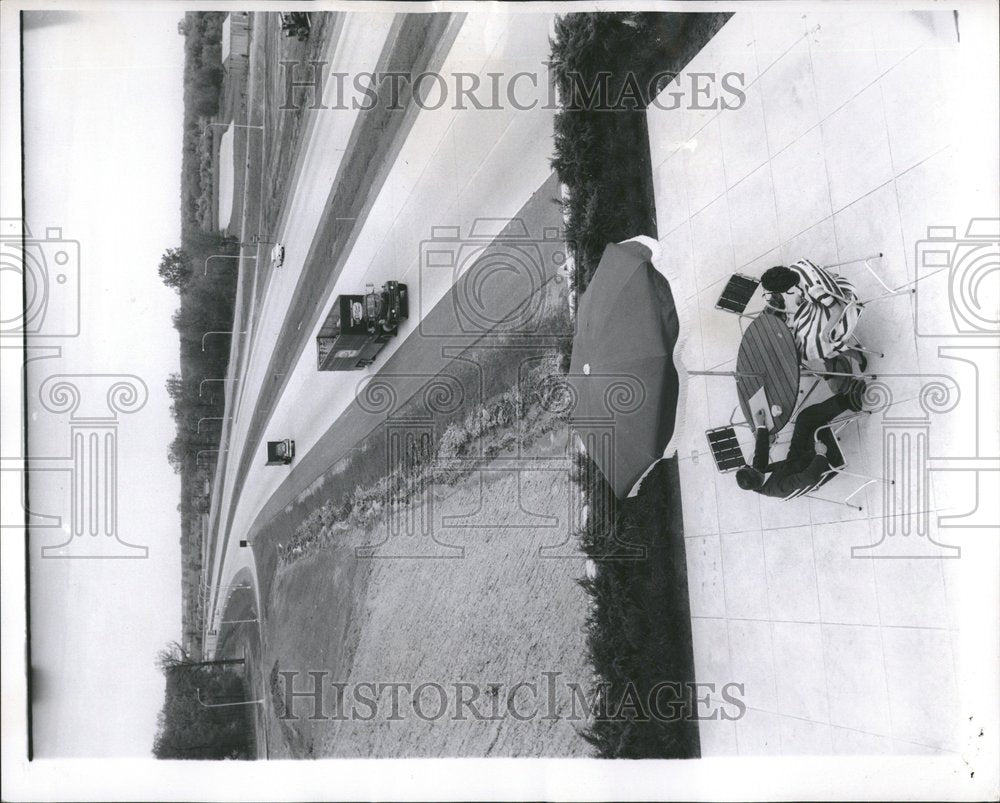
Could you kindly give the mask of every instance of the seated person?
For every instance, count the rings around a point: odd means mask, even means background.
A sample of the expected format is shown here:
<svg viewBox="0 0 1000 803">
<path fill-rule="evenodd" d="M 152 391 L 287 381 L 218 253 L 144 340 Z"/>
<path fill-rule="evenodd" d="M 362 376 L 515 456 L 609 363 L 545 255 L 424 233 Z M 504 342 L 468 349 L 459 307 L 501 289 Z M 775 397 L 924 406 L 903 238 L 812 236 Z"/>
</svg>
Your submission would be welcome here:
<svg viewBox="0 0 1000 803">
<path fill-rule="evenodd" d="M 822 360 L 831 371 L 830 361 L 838 355 L 847 354 L 857 360 L 861 373 L 867 369 L 867 359 L 864 353 L 849 345 L 860 316 L 860 306 L 856 303 L 856 294 L 853 284 L 803 258 L 790 267 L 775 266 L 765 271 L 761 278 L 761 284 L 768 296 L 766 309 L 784 314 L 783 318 L 791 329 L 801 357 L 805 360 Z"/>
<path fill-rule="evenodd" d="M 762 274 L 761 283 L 763 289 L 774 297 L 783 296 L 785 301 L 784 308 L 793 313 L 803 301 L 808 300 L 818 303 L 825 307 L 841 304 L 855 296 L 855 292 L 852 284 L 831 271 L 821 268 L 807 259 L 802 259 L 788 267 L 779 265 L 770 268 Z"/>
<path fill-rule="evenodd" d="M 830 430 L 824 429 L 817 435 L 817 430 L 848 410 L 859 412 L 862 408 L 862 396 L 865 386 L 864 380 L 855 380 L 846 392 L 802 410 L 797 417 L 786 459 L 773 463 L 769 463 L 769 437 L 764 410 L 755 412 L 754 417 L 757 426 L 755 449 L 752 465 L 740 468 L 735 474 L 740 489 L 753 491 L 768 496 L 784 499 L 794 492 L 813 488 L 830 468 L 844 466 L 844 459 Z"/>
</svg>

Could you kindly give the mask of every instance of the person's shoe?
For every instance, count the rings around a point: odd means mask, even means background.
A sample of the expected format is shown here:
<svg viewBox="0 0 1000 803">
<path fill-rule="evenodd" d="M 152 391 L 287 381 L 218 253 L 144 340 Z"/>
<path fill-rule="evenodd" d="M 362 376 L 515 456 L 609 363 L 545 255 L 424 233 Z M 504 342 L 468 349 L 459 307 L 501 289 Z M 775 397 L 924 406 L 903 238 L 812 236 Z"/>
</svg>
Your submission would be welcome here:
<svg viewBox="0 0 1000 803">
<path fill-rule="evenodd" d="M 831 467 L 841 469 L 845 466 L 845 461 L 838 444 L 830 429 L 824 429 L 817 433 L 817 438 L 827 448 L 826 457 Z"/>
<path fill-rule="evenodd" d="M 853 363 L 846 355 L 839 354 L 832 358 L 824 359 L 824 367 L 826 371 L 835 374 L 854 374 Z M 845 394 L 849 388 L 851 380 L 849 376 L 828 376 L 826 382 L 834 394 Z"/>
<path fill-rule="evenodd" d="M 839 354 L 829 361 L 829 365 L 828 370 L 833 372 L 846 374 L 853 373 L 853 364 L 848 356 L 843 354 Z"/>
</svg>

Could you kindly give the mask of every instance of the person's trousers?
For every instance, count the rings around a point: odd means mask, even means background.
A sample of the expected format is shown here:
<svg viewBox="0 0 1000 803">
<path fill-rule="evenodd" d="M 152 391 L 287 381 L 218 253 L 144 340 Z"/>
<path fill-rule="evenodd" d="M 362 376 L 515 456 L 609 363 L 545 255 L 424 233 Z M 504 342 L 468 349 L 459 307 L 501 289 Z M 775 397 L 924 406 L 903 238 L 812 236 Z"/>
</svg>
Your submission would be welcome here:
<svg viewBox="0 0 1000 803">
<path fill-rule="evenodd" d="M 815 445 L 816 431 L 850 408 L 848 397 L 844 394 L 839 394 L 820 403 L 812 405 L 801 411 L 797 417 L 786 460 L 796 463 L 807 464 L 815 454 Z M 844 460 L 836 441 L 829 429 L 825 429 L 820 433 L 819 438 L 827 448 L 827 457 L 831 465 L 838 467 L 844 465 Z"/>
</svg>

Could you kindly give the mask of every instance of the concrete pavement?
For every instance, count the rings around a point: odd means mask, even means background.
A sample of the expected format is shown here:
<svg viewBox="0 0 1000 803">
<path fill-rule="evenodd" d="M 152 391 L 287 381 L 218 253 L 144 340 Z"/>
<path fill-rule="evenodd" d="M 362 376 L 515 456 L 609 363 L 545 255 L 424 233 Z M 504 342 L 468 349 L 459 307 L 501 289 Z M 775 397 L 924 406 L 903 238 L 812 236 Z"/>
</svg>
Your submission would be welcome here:
<svg viewBox="0 0 1000 803">
<path fill-rule="evenodd" d="M 727 423 L 737 402 L 734 383 L 727 377 L 690 377 L 682 413 L 686 426 L 679 447 L 697 681 L 745 683 L 748 714 L 737 721 L 701 722 L 702 755 L 898 753 L 954 754 L 964 749 L 978 730 L 969 714 L 986 705 L 975 656 L 995 648 L 996 634 L 976 625 L 988 573 L 997 571 L 996 540 L 980 528 L 998 520 L 994 493 L 996 400 L 982 388 L 997 383 L 997 341 L 987 330 L 956 332 L 954 309 L 980 306 L 969 319 L 988 319 L 986 296 L 957 298 L 949 289 L 969 217 L 997 217 L 996 156 L 975 146 L 997 136 L 982 129 L 991 116 L 981 93 L 970 105 L 965 89 L 982 85 L 982 74 L 969 73 L 967 41 L 976 41 L 975 23 L 948 12 L 853 10 L 833 13 L 737 13 L 688 67 L 688 72 L 744 72 L 747 101 L 737 110 L 648 109 L 659 235 L 687 336 L 682 359 L 688 369 L 734 370 L 741 319 L 713 308 L 730 274 L 759 275 L 765 268 L 805 257 L 827 265 L 882 252 L 872 265 L 892 288 L 928 274 L 921 255 L 929 249 L 951 254 L 953 269 L 918 285 L 918 294 L 872 303 L 861 318 L 859 337 L 887 355 L 871 364 L 881 380 L 870 401 L 877 413 L 841 438 L 849 465 L 859 472 L 895 477 L 897 486 L 872 485 L 861 494 L 862 513 L 820 500 L 782 502 L 739 491 L 732 476 L 717 472 L 703 432 Z M 864 299 L 882 291 L 862 264 L 837 269 L 857 284 Z M 819 494 L 842 498 L 857 485 L 845 476 Z M 928 244 L 928 226 L 958 226 L 945 240 Z M 752 448 L 747 430 L 742 449 L 749 459 Z"/>
</svg>

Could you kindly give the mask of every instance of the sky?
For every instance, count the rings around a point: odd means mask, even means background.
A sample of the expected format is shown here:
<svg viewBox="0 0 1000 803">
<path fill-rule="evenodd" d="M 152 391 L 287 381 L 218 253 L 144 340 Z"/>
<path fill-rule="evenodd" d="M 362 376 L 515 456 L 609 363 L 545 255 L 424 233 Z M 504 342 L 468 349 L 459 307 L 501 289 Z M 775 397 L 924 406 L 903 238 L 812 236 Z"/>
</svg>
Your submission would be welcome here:
<svg viewBox="0 0 1000 803">
<path fill-rule="evenodd" d="M 117 432 L 118 532 L 123 540 L 148 547 L 148 560 L 41 559 L 40 546 L 60 543 L 59 533 L 35 534 L 29 555 L 31 591 L 31 645 L 35 699 L 33 724 L 35 756 L 150 756 L 165 681 L 155 666 L 156 651 L 181 636 L 179 480 L 165 460 L 174 429 L 164 382 L 169 373 L 179 369 L 178 338 L 170 320 L 179 298 L 156 276 L 160 254 L 180 241 L 180 162 L 181 158 L 183 38 L 176 32 L 181 10 L 148 10 L 104 12 L 25 12 L 23 51 L 25 221 L 35 240 L 51 243 L 60 227 L 62 239 L 79 243 L 79 283 L 74 270 L 65 284 L 52 287 L 44 325 L 73 330 L 72 298 L 79 292 L 79 336 L 57 339 L 60 355 L 31 364 L 28 407 L 31 454 L 62 457 L 70 451 L 69 414 L 54 414 L 40 406 L 31 391 L 50 374 L 132 374 L 148 387 L 148 402 L 136 412 L 121 416 Z M 70 509 L 67 477 L 51 471 L 32 484 L 32 508 L 68 519 Z"/>
</svg>

